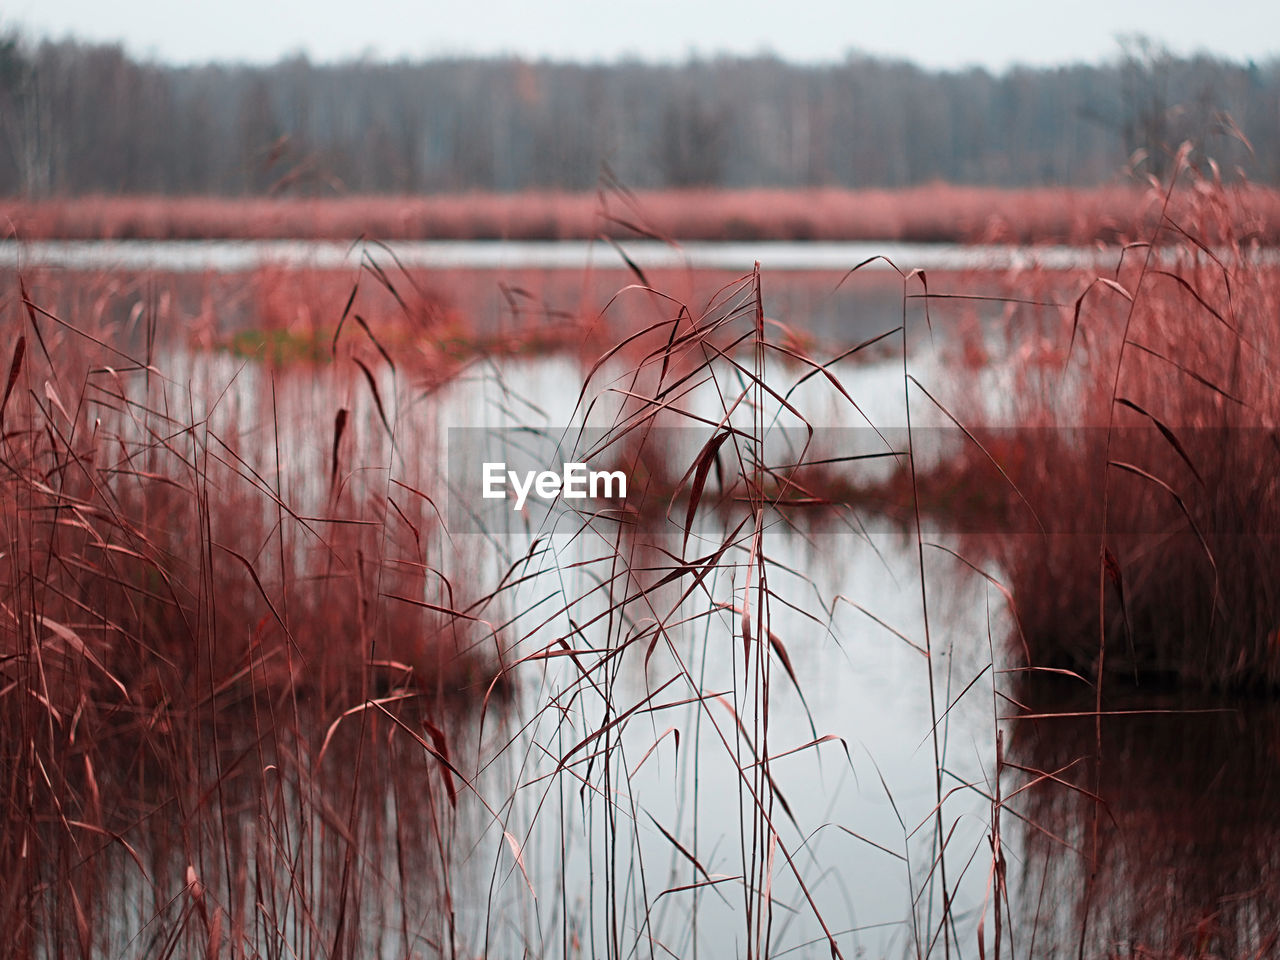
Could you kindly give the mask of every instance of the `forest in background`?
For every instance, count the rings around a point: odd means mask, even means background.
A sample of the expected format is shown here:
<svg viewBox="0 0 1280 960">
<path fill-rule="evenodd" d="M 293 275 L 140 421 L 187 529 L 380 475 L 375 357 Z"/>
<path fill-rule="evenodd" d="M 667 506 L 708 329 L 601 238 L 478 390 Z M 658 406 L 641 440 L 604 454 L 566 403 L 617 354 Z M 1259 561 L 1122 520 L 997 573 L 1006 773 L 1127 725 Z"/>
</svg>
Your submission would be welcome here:
<svg viewBox="0 0 1280 960">
<path fill-rule="evenodd" d="M 316 64 L 300 56 L 266 67 L 240 65 L 170 66 L 133 59 L 120 46 L 29 40 L 12 33 L 0 39 L 0 195 L 39 198 L 96 193 L 319 196 L 344 194 L 591 189 L 605 170 L 635 188 L 898 188 L 937 181 L 988 186 L 1092 185 L 1112 181 L 1137 151 L 1146 151 L 1148 172 L 1164 175 L 1172 147 L 1190 138 L 1218 162 L 1225 178 L 1280 183 L 1280 61 L 1239 64 L 1208 57 L 1176 58 L 1144 40 L 1125 41 L 1111 63 L 1039 69 L 930 71 L 906 63 L 852 56 L 837 65 L 796 65 L 771 57 L 704 59 L 671 66 L 635 61 L 590 65 L 500 59 Z"/>
</svg>

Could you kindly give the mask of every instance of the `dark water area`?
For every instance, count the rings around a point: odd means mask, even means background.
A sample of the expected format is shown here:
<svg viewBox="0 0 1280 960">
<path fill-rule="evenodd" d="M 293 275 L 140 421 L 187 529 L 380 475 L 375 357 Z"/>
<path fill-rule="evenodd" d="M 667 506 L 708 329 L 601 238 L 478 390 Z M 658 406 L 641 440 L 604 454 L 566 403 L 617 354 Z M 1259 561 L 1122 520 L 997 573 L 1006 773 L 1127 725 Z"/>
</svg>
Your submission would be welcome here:
<svg viewBox="0 0 1280 960">
<path fill-rule="evenodd" d="M 1095 721 L 1092 697 L 1042 691 L 1031 702 L 1044 713 L 1085 714 L 1017 722 L 1008 733 L 1007 762 L 1022 768 L 1007 775 L 1012 786 L 1049 774 L 1061 781 L 1028 792 L 1018 812 L 1027 819 L 1019 829 L 1022 838 L 1018 945 L 1042 957 L 1076 956 L 1082 942 L 1085 956 L 1148 954 L 1159 956 L 1266 956 L 1275 950 L 1280 932 L 1280 844 L 1275 813 L 1280 789 L 1280 712 L 1271 700 L 1146 693 L 1116 684 L 1103 701 L 1104 716 Z"/>
</svg>

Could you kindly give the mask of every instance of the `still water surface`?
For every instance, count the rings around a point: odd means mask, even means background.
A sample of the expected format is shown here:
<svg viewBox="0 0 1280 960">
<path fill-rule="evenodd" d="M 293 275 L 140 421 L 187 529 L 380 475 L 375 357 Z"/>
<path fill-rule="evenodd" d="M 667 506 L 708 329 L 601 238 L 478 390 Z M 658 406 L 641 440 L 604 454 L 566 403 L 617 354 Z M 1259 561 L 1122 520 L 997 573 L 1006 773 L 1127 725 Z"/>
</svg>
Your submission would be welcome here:
<svg viewBox="0 0 1280 960">
<path fill-rule="evenodd" d="M 406 241 L 361 245 L 334 242 L 285 240 L 129 241 L 40 241 L 19 243 L 9 240 L 0 242 L 0 264 L 25 267 L 54 266 L 76 269 L 104 269 L 184 271 L 244 271 L 267 265 L 331 270 L 359 265 L 365 249 L 390 251 L 405 267 L 506 270 L 536 268 L 576 270 L 589 266 L 614 267 L 624 265 L 620 254 L 606 243 L 583 241 Z M 688 242 L 674 245 L 653 241 L 629 241 L 622 245 L 629 259 L 643 268 L 748 271 L 756 260 L 768 271 L 846 270 L 869 259 L 868 269 L 891 270 L 890 261 L 906 272 L 914 269 L 937 270 L 999 269 L 1038 266 L 1053 270 L 1106 267 L 1115 263 L 1118 250 L 1062 246 L 972 245 L 880 242 Z"/>
</svg>

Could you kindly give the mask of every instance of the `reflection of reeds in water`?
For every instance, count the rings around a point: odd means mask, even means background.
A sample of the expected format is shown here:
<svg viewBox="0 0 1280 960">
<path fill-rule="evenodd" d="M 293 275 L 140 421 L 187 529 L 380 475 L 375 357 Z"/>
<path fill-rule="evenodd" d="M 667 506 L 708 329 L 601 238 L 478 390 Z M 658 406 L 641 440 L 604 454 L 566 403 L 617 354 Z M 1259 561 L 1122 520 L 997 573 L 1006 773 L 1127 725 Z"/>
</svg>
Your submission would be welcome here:
<svg viewBox="0 0 1280 960">
<path fill-rule="evenodd" d="M 227 708 L 213 721 L 207 705 L 195 705 L 189 713 L 167 710 L 161 730 L 142 719 L 124 729 L 99 732 L 71 759 L 40 754 L 53 779 L 33 797 L 35 823 L 6 845 L 12 939 L 1 952 L 6 956 L 313 956 L 409 955 L 430 945 L 445 954 L 457 921 L 448 899 L 458 819 L 438 770 L 409 739 L 390 735 L 399 728 L 387 718 L 372 718 L 366 728 L 338 734 L 321 756 L 317 713 L 308 707 L 250 712 Z M 412 704 L 389 707 L 411 725 L 418 712 Z"/>
<path fill-rule="evenodd" d="M 1151 696 L 1108 703 L 1107 709 L 1151 711 L 1102 719 L 1102 765 L 1096 765 L 1096 734 L 1091 702 L 1035 699 L 1048 712 L 1084 711 L 1085 715 L 1019 722 L 1010 741 L 1008 761 L 1025 769 L 1055 774 L 1062 782 L 1043 781 L 1023 793 L 1013 809 L 1027 818 L 1015 846 L 1022 861 L 1016 921 L 1020 946 L 1036 957 L 1076 957 L 1083 941 L 1083 956 L 1244 957 L 1272 955 L 1280 935 L 1280 858 L 1275 836 L 1280 769 L 1280 715 L 1270 703 L 1242 702 L 1223 708 L 1220 702 Z M 1095 789 L 1103 804 L 1095 862 L 1092 833 Z M 1036 777 L 1026 772 L 1006 775 L 1019 785 Z"/>
</svg>

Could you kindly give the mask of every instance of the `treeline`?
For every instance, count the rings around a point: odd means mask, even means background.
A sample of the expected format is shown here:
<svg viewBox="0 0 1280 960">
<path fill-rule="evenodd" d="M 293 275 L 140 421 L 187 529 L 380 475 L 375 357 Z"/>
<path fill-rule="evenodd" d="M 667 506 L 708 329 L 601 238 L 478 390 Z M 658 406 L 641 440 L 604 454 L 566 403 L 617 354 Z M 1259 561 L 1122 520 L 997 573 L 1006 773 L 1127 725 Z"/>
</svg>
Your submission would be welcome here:
<svg viewBox="0 0 1280 960">
<path fill-rule="evenodd" d="M 766 57 L 702 60 L 676 65 L 581 65 L 508 59 L 314 64 L 300 57 L 266 67 L 222 65 L 174 67 L 132 59 L 118 46 L 28 41 L 11 34 L 0 40 L 0 194 L 37 197 L 88 193 L 259 194 L 403 193 L 542 188 L 589 189 L 605 169 L 634 187 L 898 187 L 938 180 L 981 186 L 1088 185 L 1108 181 L 1140 149 L 1150 170 L 1161 172 L 1173 147 L 1190 138 L 1218 162 L 1225 176 L 1280 183 L 1280 62 L 1237 64 L 1210 58 L 1176 59 L 1145 43 L 1129 44 L 1109 65 L 936 73 L 905 63 L 853 57 L 837 65 L 801 66 Z"/>
</svg>

